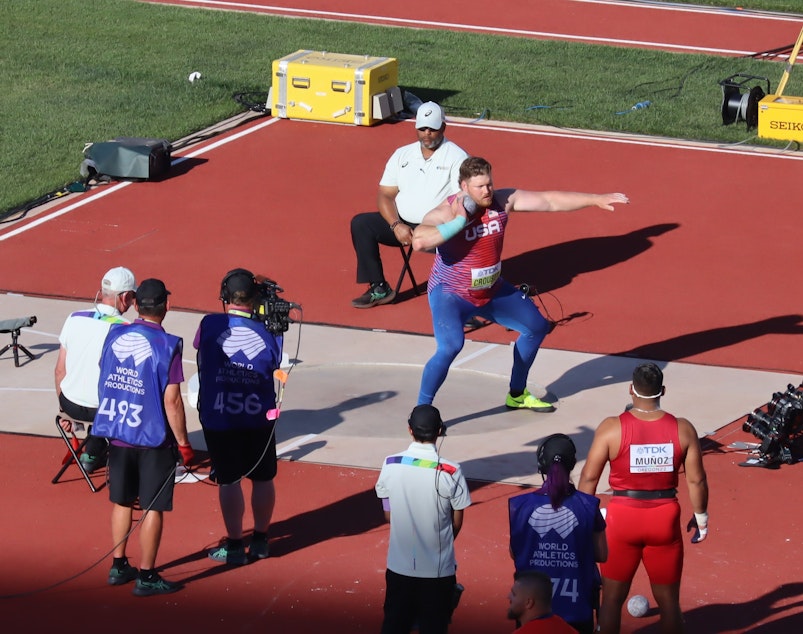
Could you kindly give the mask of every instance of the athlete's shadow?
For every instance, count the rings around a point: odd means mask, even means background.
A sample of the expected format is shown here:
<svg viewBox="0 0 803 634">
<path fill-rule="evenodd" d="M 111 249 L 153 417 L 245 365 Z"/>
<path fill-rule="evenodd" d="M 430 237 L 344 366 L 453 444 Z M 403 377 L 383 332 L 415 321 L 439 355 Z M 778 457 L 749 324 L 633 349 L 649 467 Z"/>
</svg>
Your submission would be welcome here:
<svg viewBox="0 0 803 634">
<path fill-rule="evenodd" d="M 320 507 L 296 514 L 288 519 L 272 522 L 270 528 L 270 558 L 281 557 L 332 539 L 345 536 L 360 535 L 385 524 L 382 506 L 372 488 L 335 501 Z M 215 544 L 208 544 L 201 549 L 160 565 L 158 570 L 167 570 L 193 564 L 196 571 L 178 581 L 185 584 L 237 570 L 238 566 L 224 565 L 209 565 L 207 551 Z M 246 540 L 251 536 L 246 532 Z M 260 562 L 251 560 L 251 564 Z"/>
<path fill-rule="evenodd" d="M 515 481 L 537 475 L 537 448 L 550 433 L 544 433 L 525 444 L 529 447 L 533 447 L 531 451 L 518 451 L 460 461 L 461 468 L 466 478 L 471 481 L 472 488 L 477 488 L 502 481 Z M 584 426 L 570 433 L 577 448 L 578 456 L 586 457 L 594 435 L 594 428 Z M 578 482 L 580 469 L 578 465 L 573 475 L 574 482 Z"/>
<path fill-rule="evenodd" d="M 526 283 L 541 293 L 552 291 L 568 285 L 577 275 L 610 267 L 635 257 L 653 246 L 653 238 L 678 228 L 678 223 L 663 223 L 642 228 L 622 235 L 582 238 L 540 248 L 503 260 L 503 277 L 515 284 Z"/>
<path fill-rule="evenodd" d="M 711 604 L 698 607 L 683 613 L 687 632 L 704 632 L 711 634 L 730 632 L 741 632 L 745 634 L 787 634 L 800 631 L 803 626 L 803 583 L 797 582 L 782 585 L 750 601 L 738 604 Z M 657 622 L 648 626 L 634 630 L 634 634 L 653 634 L 660 631 Z M 763 624 L 755 625 L 757 621 L 773 619 Z"/>
<path fill-rule="evenodd" d="M 803 334 L 803 315 L 784 315 L 758 321 L 700 331 L 642 345 L 631 349 L 592 359 L 568 370 L 560 377 L 547 386 L 547 390 L 561 399 L 588 389 L 617 384 L 626 384 L 631 380 L 634 367 L 641 359 L 654 360 L 663 368 L 667 362 L 691 357 L 714 349 L 728 347 L 747 340 L 770 334 Z M 628 396 L 623 390 L 623 400 Z"/>
<path fill-rule="evenodd" d="M 335 538 L 354 535 L 360 535 L 385 524 L 384 513 L 375 491 L 371 488 L 320 507 L 303 512 L 287 519 L 272 523 L 270 529 L 270 539 L 271 557 L 280 557 Z"/>
<path fill-rule="evenodd" d="M 372 406 L 397 396 L 398 392 L 391 390 L 384 390 L 353 397 L 345 400 L 332 407 L 324 407 L 320 409 L 301 409 L 294 407 L 281 411 L 280 423 L 277 427 L 277 439 L 279 443 L 286 441 L 286 431 L 291 431 L 293 437 L 302 436 L 308 434 L 320 434 L 345 421 L 344 413 L 364 407 Z"/>
</svg>

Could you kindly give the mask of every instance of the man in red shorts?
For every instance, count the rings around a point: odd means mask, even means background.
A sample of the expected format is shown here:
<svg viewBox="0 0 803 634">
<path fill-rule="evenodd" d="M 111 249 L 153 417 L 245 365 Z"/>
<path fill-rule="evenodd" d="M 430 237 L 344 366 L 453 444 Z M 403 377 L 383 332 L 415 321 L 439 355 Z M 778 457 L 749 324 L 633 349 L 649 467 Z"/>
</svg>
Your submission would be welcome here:
<svg viewBox="0 0 803 634">
<path fill-rule="evenodd" d="M 660 408 L 660 399 L 665 393 L 662 370 L 654 363 L 644 363 L 635 368 L 630 389 L 633 406 L 620 415 L 606 418 L 597 428 L 578 486 L 580 491 L 594 495 L 605 464 L 610 461 L 609 483 L 613 492 L 606 514 L 609 554 L 607 562 L 600 565 L 603 582 L 603 596 L 599 616 L 599 632 L 610 634 L 620 632 L 621 612 L 639 563 L 643 561 L 660 614 L 660 631 L 664 634 L 683 633 L 683 622 L 679 599 L 679 592 L 683 561 L 683 546 L 680 521 L 680 506 L 676 497 L 679 469 L 683 466 L 694 516 L 686 529 L 697 527 L 692 542 L 697 543 L 706 538 L 708 530 L 708 488 L 697 431 L 687 419 L 674 417 Z"/>
</svg>

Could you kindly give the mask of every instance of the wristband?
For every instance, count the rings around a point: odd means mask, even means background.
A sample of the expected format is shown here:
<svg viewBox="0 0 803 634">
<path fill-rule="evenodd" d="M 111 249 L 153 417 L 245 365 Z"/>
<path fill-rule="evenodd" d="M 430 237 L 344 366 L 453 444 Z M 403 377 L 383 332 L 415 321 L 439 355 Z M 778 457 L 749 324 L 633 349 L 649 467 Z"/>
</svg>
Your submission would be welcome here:
<svg viewBox="0 0 803 634">
<path fill-rule="evenodd" d="M 694 513 L 695 518 L 698 526 L 701 530 L 706 529 L 708 524 L 709 516 L 707 512 L 702 513 Z"/>
<path fill-rule="evenodd" d="M 402 223 L 402 220 L 399 219 L 390 224 L 391 231 L 395 232 L 395 228 L 400 224 Z"/>
<path fill-rule="evenodd" d="M 453 219 L 436 227 L 439 232 L 445 241 L 447 241 L 461 231 L 466 224 L 467 220 L 464 216 L 458 216 Z"/>
</svg>

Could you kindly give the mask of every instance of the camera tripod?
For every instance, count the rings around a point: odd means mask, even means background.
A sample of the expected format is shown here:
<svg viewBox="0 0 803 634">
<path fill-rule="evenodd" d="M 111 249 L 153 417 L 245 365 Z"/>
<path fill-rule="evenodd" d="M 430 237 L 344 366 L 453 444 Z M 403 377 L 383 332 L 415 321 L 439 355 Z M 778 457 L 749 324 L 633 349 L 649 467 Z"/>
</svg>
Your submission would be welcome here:
<svg viewBox="0 0 803 634">
<path fill-rule="evenodd" d="M 0 357 L 10 348 L 13 352 L 15 367 L 20 367 L 19 354 L 21 350 L 31 360 L 35 359 L 34 355 L 24 346 L 17 341 L 21 332 L 21 328 L 30 326 L 36 323 L 36 316 L 0 321 L 0 333 L 10 333 L 12 337 L 12 342 L 4 347 L 0 350 Z"/>
</svg>

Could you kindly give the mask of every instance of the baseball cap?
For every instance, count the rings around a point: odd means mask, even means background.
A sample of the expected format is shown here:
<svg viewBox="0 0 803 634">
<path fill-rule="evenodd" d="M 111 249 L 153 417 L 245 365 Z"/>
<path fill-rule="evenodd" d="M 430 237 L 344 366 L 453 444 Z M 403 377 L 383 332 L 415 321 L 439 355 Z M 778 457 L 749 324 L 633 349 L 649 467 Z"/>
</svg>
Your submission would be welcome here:
<svg viewBox="0 0 803 634">
<path fill-rule="evenodd" d="M 136 300 L 138 305 L 148 307 L 158 306 L 166 302 L 167 298 L 170 293 L 166 288 L 162 281 L 154 278 L 149 278 L 140 283 L 136 290 Z"/>
<path fill-rule="evenodd" d="M 431 128 L 438 131 L 443 125 L 443 117 L 441 108 L 437 103 L 430 101 L 424 103 L 418 108 L 416 118 L 416 129 L 427 128 Z"/>
<path fill-rule="evenodd" d="M 423 404 L 415 407 L 412 411 L 408 420 L 408 424 L 415 437 L 434 440 L 438 435 L 443 424 L 439 410 L 431 405 Z"/>
<path fill-rule="evenodd" d="M 134 275 L 129 269 L 120 266 L 111 269 L 103 276 L 101 285 L 102 291 L 110 293 L 121 293 L 129 291 L 135 291 L 137 288 Z"/>
</svg>

